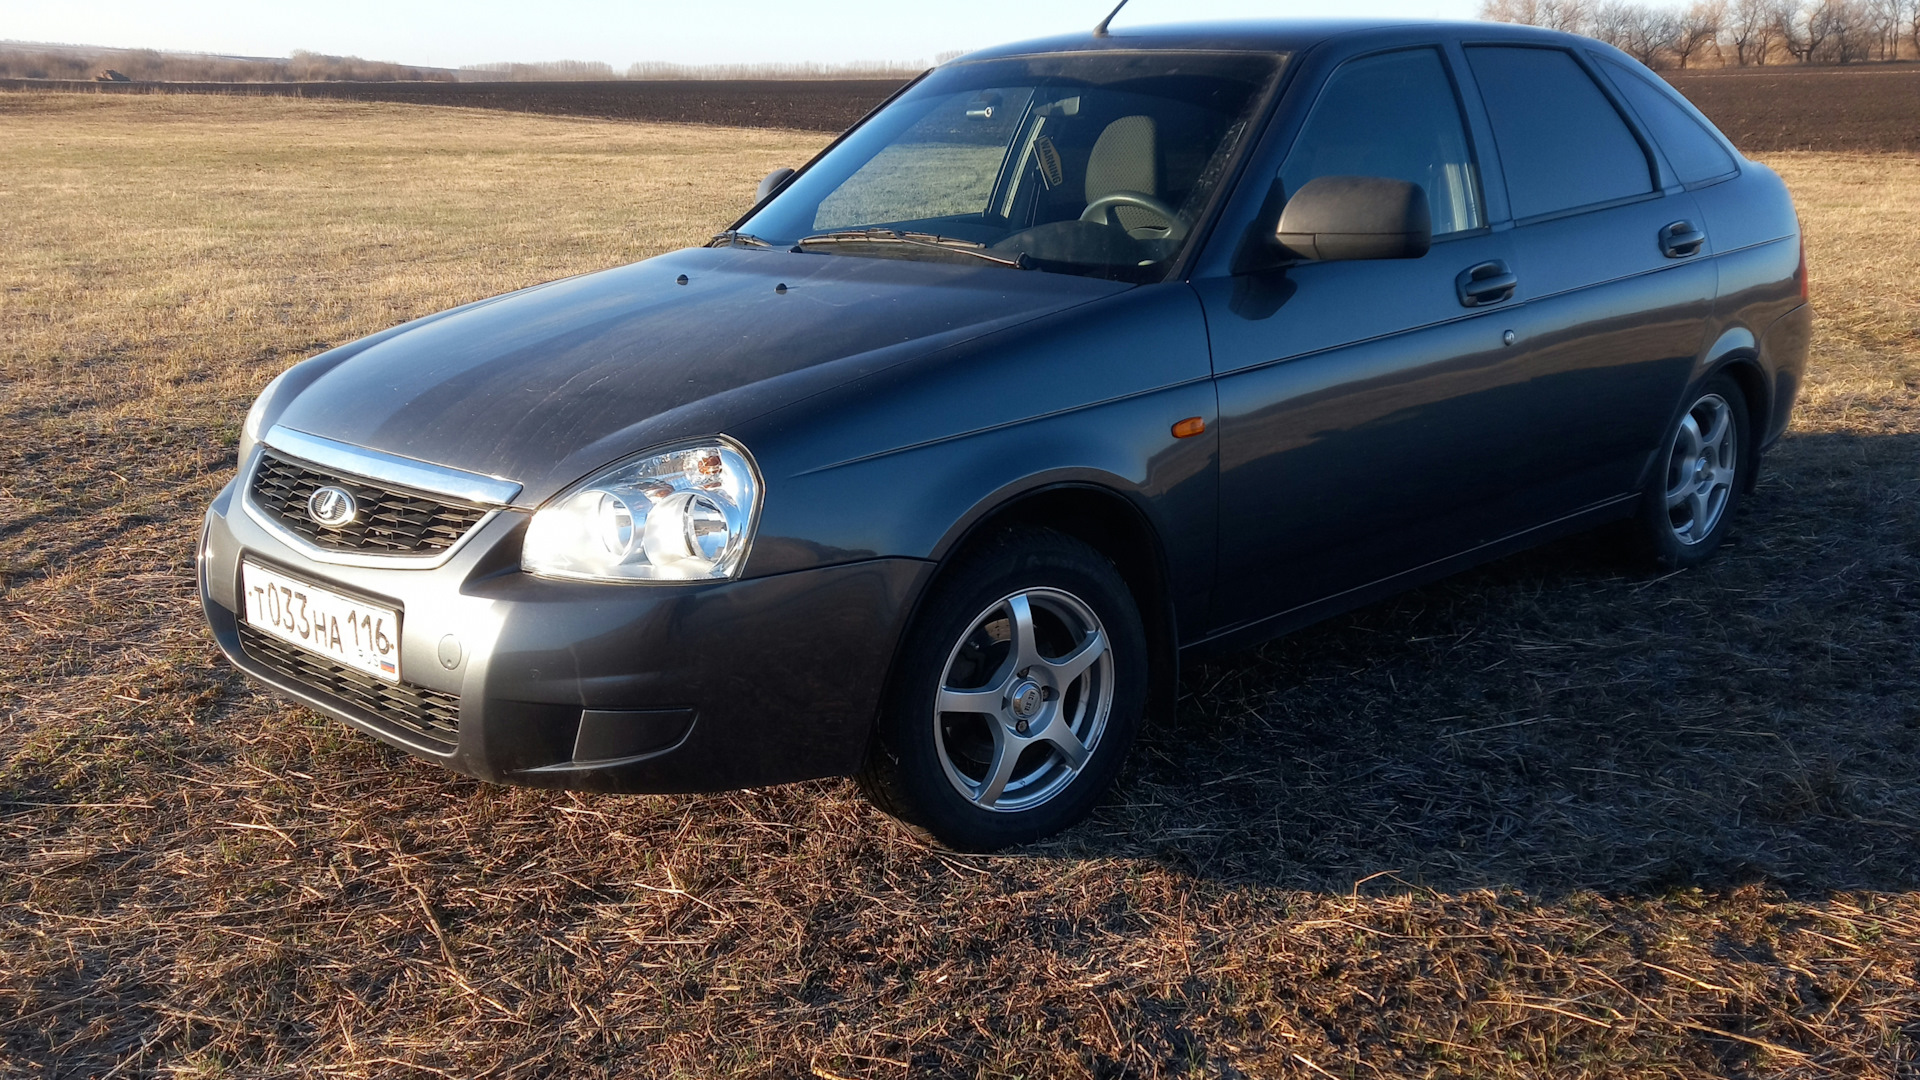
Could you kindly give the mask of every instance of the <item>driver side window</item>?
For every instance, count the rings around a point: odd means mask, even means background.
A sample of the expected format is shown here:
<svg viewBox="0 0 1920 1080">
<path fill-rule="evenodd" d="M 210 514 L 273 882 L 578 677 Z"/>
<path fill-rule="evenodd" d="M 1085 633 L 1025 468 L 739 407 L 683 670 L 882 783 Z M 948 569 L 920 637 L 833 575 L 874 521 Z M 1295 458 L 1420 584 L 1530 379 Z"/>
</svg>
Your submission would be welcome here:
<svg viewBox="0 0 1920 1080">
<path fill-rule="evenodd" d="M 1418 48 L 1356 59 L 1341 66 L 1325 85 L 1278 176 L 1288 197 L 1306 183 L 1321 176 L 1344 175 L 1378 177 L 1418 183 L 1427 193 L 1435 238 L 1485 225 L 1478 175 L 1469 149 L 1457 96 L 1436 49 Z"/>
</svg>

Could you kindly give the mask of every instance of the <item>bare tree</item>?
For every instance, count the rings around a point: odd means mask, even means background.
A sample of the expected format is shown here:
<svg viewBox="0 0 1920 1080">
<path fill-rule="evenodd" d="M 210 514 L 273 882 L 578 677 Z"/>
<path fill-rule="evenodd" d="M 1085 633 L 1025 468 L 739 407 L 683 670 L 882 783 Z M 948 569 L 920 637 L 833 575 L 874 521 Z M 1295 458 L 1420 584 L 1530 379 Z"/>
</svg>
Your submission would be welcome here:
<svg viewBox="0 0 1920 1080">
<path fill-rule="evenodd" d="M 1871 37 L 1867 24 L 1863 0 L 1815 0 L 1807 9 L 1804 20 L 1808 28 L 1811 60 L 1824 63 L 1848 64 L 1867 58 L 1867 47 Z M 1818 44 L 1812 44 L 1817 36 Z"/>
<path fill-rule="evenodd" d="M 1480 17 L 1487 20 L 1538 26 L 1573 33 L 1585 33 L 1589 20 L 1586 0 L 1482 0 L 1479 11 Z"/>
<path fill-rule="evenodd" d="M 1588 35 L 1606 43 L 1624 49 L 1622 43 L 1629 34 L 1628 4 L 1615 1 L 1598 5 L 1591 14 L 1587 31 Z"/>
<path fill-rule="evenodd" d="M 1552 29 L 1572 33 L 1584 33 L 1590 19 L 1588 0 L 1540 0 L 1540 14 L 1542 21 L 1537 24 Z"/>
<path fill-rule="evenodd" d="M 1734 0 L 1723 24 L 1723 32 L 1726 42 L 1732 46 L 1736 63 L 1740 66 L 1765 63 L 1767 52 L 1772 40 L 1772 15 L 1767 0 Z"/>
<path fill-rule="evenodd" d="M 1629 0 L 1610 0 L 1595 8 L 1589 26 L 1590 35 L 1625 52 L 1651 67 L 1655 65 L 1666 36 L 1666 28 L 1660 25 L 1661 15 L 1649 6 Z"/>
<path fill-rule="evenodd" d="M 1687 33 L 1685 29 L 1685 14 L 1674 8 L 1635 2 L 1619 3 L 1615 24 L 1619 29 L 1619 39 L 1614 44 L 1651 68 L 1666 67 L 1670 59 L 1679 59 L 1678 50 Z M 1694 51 L 1690 44 L 1688 52 Z"/>
<path fill-rule="evenodd" d="M 1706 55 L 1724 64 L 1730 59 L 1741 66 L 1766 64 L 1775 58 L 1776 48 L 1798 63 L 1838 63 L 1899 59 L 1907 39 L 1920 54 L 1920 0 L 1481 0 L 1480 17 L 1586 34 L 1617 47 L 1651 67 L 1689 67 Z"/>
<path fill-rule="evenodd" d="M 1717 50 L 1717 41 L 1726 18 L 1726 0 L 1695 0 L 1690 6 L 1671 20 L 1669 27 L 1671 35 L 1666 47 L 1683 70 L 1699 50 L 1711 44 Z"/>
<path fill-rule="evenodd" d="M 1781 22 L 1773 16 L 1784 0 L 1755 0 L 1762 19 L 1755 38 L 1755 64 L 1764 65 L 1772 62 L 1779 51 L 1784 51 L 1781 41 Z"/>
<path fill-rule="evenodd" d="M 1527 25 L 1539 25 L 1539 0 L 1481 0 L 1479 7 L 1479 16 L 1482 20 Z"/>
<path fill-rule="evenodd" d="M 1869 31 L 1873 39 L 1872 50 L 1875 59 L 1892 60 L 1898 59 L 1903 31 L 1907 0 L 1864 0 L 1865 13 Z"/>
<path fill-rule="evenodd" d="M 1817 16 L 1817 9 L 1829 5 L 1833 0 L 1815 0 L 1804 10 L 1793 0 L 1773 0 L 1774 24 L 1783 49 L 1796 61 L 1803 64 L 1812 62 L 1816 53 L 1820 51 L 1831 28 L 1830 20 Z"/>
</svg>

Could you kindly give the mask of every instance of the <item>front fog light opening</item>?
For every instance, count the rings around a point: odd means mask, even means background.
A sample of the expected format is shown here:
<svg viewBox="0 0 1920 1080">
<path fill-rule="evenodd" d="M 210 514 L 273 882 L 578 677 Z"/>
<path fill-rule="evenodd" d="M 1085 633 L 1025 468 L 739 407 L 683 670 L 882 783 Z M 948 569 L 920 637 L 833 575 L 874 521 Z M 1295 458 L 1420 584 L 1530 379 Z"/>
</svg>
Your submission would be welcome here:
<svg viewBox="0 0 1920 1080">
<path fill-rule="evenodd" d="M 744 449 L 728 441 L 704 441 L 646 454 L 612 466 L 552 500 L 530 522 L 523 547 L 522 566 L 528 572 L 547 576 L 608 581 L 694 581 L 730 578 L 738 572 L 750 544 L 760 496 L 758 475 Z"/>
</svg>

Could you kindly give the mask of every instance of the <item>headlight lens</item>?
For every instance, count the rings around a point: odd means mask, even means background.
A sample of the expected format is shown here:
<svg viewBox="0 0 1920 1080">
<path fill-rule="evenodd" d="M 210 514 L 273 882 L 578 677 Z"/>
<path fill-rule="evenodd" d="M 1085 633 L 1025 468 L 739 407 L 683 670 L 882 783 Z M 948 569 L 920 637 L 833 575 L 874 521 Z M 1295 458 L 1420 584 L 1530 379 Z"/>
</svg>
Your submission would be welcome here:
<svg viewBox="0 0 1920 1080">
<path fill-rule="evenodd" d="M 655 452 L 617 464 L 553 499 L 535 514 L 524 537 L 522 569 L 546 576 L 609 581 L 694 581 L 732 578 L 738 572 L 750 544 L 759 501 L 759 480 L 747 451 L 730 441 L 712 438 Z"/>
</svg>

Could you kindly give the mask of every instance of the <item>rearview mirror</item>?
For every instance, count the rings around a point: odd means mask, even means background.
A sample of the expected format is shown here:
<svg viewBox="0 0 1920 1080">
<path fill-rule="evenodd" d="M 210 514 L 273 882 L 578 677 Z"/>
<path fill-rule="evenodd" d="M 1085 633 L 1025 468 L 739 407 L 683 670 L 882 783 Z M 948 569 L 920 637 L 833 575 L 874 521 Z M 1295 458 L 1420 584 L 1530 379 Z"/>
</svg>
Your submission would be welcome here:
<svg viewBox="0 0 1920 1080">
<path fill-rule="evenodd" d="M 1323 261 L 1419 258 L 1428 252 L 1431 242 L 1431 221 L 1426 193 L 1420 185 L 1393 179 L 1357 176 L 1322 176 L 1306 183 L 1285 203 L 1274 237 L 1279 247 L 1296 258 Z"/>
<path fill-rule="evenodd" d="M 987 91 L 981 93 L 969 102 L 966 113 L 968 120 L 981 121 L 991 120 L 999 109 L 1001 104 L 1001 95 Z"/>
<path fill-rule="evenodd" d="M 795 174 L 795 170 L 790 168 L 777 168 L 768 174 L 760 183 L 755 196 L 754 205 L 757 206 L 783 187 L 790 178 Z"/>
</svg>

